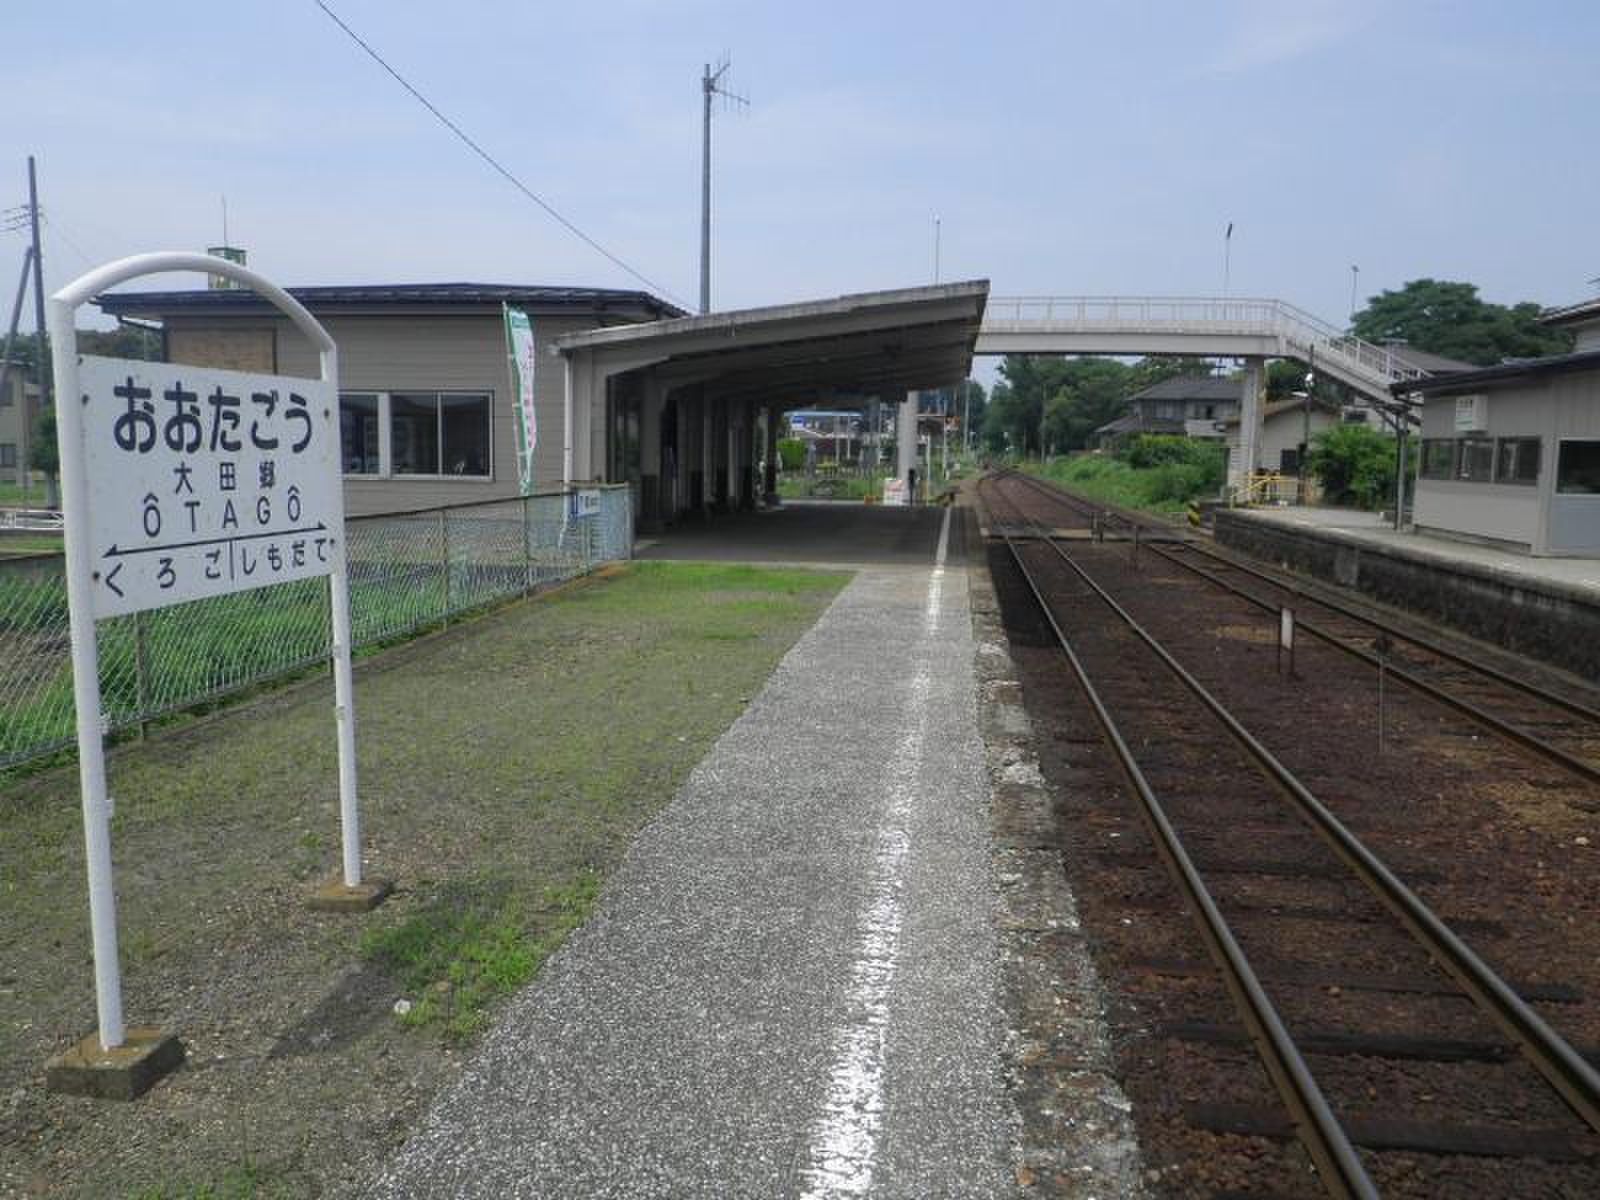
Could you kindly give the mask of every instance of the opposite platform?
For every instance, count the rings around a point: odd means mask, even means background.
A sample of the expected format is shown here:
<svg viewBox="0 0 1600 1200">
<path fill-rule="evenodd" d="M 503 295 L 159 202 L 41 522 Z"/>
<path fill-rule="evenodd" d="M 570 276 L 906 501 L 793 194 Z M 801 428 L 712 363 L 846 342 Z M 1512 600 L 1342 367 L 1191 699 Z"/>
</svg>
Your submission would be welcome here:
<svg viewBox="0 0 1600 1200">
<path fill-rule="evenodd" d="M 1017 1132 L 1004 1087 L 1005 1020 L 1000 1010 L 988 777 L 978 730 L 965 568 L 926 559 L 920 569 L 863 569 L 786 659 L 612 876 L 596 915 L 504 1011 L 495 1029 L 373 1189 L 378 1196 L 991 1196 L 1012 1194 L 1011 1153 Z"/>
<path fill-rule="evenodd" d="M 1533 557 L 1496 548 L 1391 530 L 1370 515 L 1331 509 L 1291 508 L 1285 509 L 1218 510 L 1213 517 L 1217 544 L 1365 593 L 1378 600 L 1411 611 L 1491 643 L 1566 669 L 1591 682 L 1600 678 L 1600 560 Z"/>
</svg>

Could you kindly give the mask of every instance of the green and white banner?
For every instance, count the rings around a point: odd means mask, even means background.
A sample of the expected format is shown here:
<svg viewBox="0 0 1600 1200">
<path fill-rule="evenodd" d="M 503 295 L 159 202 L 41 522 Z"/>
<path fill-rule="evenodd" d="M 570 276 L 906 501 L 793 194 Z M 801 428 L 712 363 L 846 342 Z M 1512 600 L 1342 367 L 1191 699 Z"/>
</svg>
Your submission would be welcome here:
<svg viewBox="0 0 1600 1200">
<path fill-rule="evenodd" d="M 530 495 L 535 491 L 534 456 L 537 439 L 537 424 L 535 406 L 535 340 L 531 320 L 523 311 L 503 306 L 511 373 L 516 392 L 519 476 L 521 495 Z"/>
</svg>

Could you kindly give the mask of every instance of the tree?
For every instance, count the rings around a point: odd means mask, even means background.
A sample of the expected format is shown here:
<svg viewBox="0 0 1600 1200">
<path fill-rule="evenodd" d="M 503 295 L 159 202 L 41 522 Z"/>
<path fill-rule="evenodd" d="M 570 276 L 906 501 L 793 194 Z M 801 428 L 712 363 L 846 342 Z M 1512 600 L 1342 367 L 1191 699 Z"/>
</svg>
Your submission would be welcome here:
<svg viewBox="0 0 1600 1200">
<path fill-rule="evenodd" d="M 1119 416 L 1125 410 L 1128 396 L 1135 390 L 1136 369 L 1113 359 L 1088 357 L 1066 360 L 1056 392 L 1048 401 L 1044 415 L 1044 435 L 1047 446 L 1056 452 L 1082 449 L 1089 446 L 1095 430 Z"/>
<path fill-rule="evenodd" d="M 1185 375 L 1210 375 L 1213 365 L 1206 360 L 1190 358 L 1146 358 L 1131 364 L 1105 357 L 1007 356 L 1000 367 L 1001 380 L 992 391 L 983 429 L 984 443 L 994 451 L 1009 448 L 1017 453 L 1066 452 L 1089 447 L 1095 430 L 1125 413 L 1130 396 L 1167 379 Z"/>
<path fill-rule="evenodd" d="M 783 472 L 792 472 L 800 470 L 804 464 L 806 456 L 805 442 L 798 438 L 780 438 L 777 443 L 779 463 Z"/>
<path fill-rule="evenodd" d="M 1424 278 L 1408 282 L 1400 291 L 1387 290 L 1372 298 L 1355 317 L 1351 328 L 1358 337 L 1377 343 L 1399 340 L 1415 348 L 1478 365 L 1493 365 L 1509 358 L 1539 357 L 1570 352 L 1573 342 L 1568 332 L 1539 324 L 1540 305 L 1526 301 L 1509 307 L 1480 300 L 1475 284 Z"/>
<path fill-rule="evenodd" d="M 1313 436 L 1307 459 L 1308 469 L 1321 481 L 1325 499 L 1337 504 L 1350 504 L 1369 509 L 1378 508 L 1393 494 L 1397 464 L 1396 440 L 1362 424 L 1336 425 Z"/>
<path fill-rule="evenodd" d="M 58 487 L 59 465 L 56 410 L 54 406 L 42 410 L 34 423 L 28 450 L 28 466 L 45 474 L 47 480 L 46 507 L 54 509 L 58 506 Z"/>
</svg>

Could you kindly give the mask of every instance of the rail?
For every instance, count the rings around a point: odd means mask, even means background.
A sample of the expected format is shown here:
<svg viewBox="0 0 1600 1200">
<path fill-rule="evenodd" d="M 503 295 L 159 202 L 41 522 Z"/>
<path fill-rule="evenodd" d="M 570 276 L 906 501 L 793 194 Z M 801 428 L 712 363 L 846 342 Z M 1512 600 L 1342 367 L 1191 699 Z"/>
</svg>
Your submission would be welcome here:
<svg viewBox="0 0 1600 1200">
<path fill-rule="evenodd" d="M 1243 571 L 1331 611 L 1363 623 L 1385 635 L 1412 644 L 1448 662 L 1600 726 L 1600 711 L 1528 682 L 1425 638 L 1331 600 L 1315 598 L 1262 572 L 1186 539 L 1182 545 L 1228 568 Z M 1460 713 L 1506 741 L 1596 786 L 1600 786 L 1600 765 L 1519 726 L 1390 660 L 1384 663 L 1388 676 L 1442 705 Z M 1151 551 L 1265 611 L 1277 613 L 1280 607 L 1216 576 L 1147 539 Z M 1301 614 L 1297 616 L 1297 629 L 1376 668 L 1380 656 L 1341 637 Z M 1011 477 L 1062 503 L 1081 504 L 1099 513 L 1113 510 L 1081 500 L 1028 476 L 1014 473 Z M 1121 511 L 1115 515 L 1137 528 L 1157 528 Z"/>
<path fill-rule="evenodd" d="M 1119 763 L 1139 799 L 1140 812 L 1161 857 L 1198 922 L 1201 934 L 1274 1085 L 1291 1113 L 1300 1138 L 1331 1195 L 1345 1197 L 1375 1197 L 1379 1194 L 1257 975 L 1197 869 L 1072 644 L 1025 563 L 1010 532 L 1003 535 L 1014 562 L 1056 638 Z"/>
<path fill-rule="evenodd" d="M 1086 585 L 1228 731 L 1270 777 L 1303 820 L 1479 1006 L 1493 1020 L 1584 1122 L 1600 1131 L 1600 1074 L 1446 925 L 1191 674 L 1069 555 L 1049 532 L 1035 525 L 1035 537 L 1062 559 Z M 1004 537 L 1020 569 L 1027 573 L 1011 535 Z M 1308 1144 L 1308 1148 L 1318 1160 L 1331 1148 Z M 1036 488 L 1037 482 L 1012 472 L 1001 477 L 1018 479 Z M 1327 1182 L 1339 1185 L 1336 1194 L 1348 1194 L 1342 1179 L 1332 1177 Z M 1049 621 L 1065 647 L 1066 640 L 1052 614 Z M 1048 615 L 1039 591 L 1029 583 Z M 1073 670 L 1087 683 L 1076 662 Z M 1298 1100 L 1289 1100 L 1298 1113 Z"/>
</svg>

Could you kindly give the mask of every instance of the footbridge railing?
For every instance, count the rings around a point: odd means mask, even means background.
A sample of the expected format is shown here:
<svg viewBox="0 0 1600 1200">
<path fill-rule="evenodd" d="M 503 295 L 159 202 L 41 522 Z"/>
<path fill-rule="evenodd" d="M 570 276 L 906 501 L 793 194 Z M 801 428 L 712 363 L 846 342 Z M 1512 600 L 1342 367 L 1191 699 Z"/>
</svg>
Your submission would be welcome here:
<svg viewBox="0 0 1600 1200">
<path fill-rule="evenodd" d="M 1231 354 L 1240 337 L 1274 342 L 1282 355 L 1315 362 L 1317 367 L 1372 396 L 1386 398 L 1392 383 L 1426 376 L 1427 372 L 1403 360 L 1389 348 L 1364 341 L 1284 301 L 1268 298 L 1136 296 L 1032 296 L 989 298 L 980 334 L 1105 335 L 1118 337 L 1117 349 L 1126 351 L 1129 339 L 1145 335 L 1168 344 L 1175 335 L 1184 339 L 1188 351 L 1204 357 L 1209 338 L 1218 340 L 1217 355 Z"/>
</svg>

